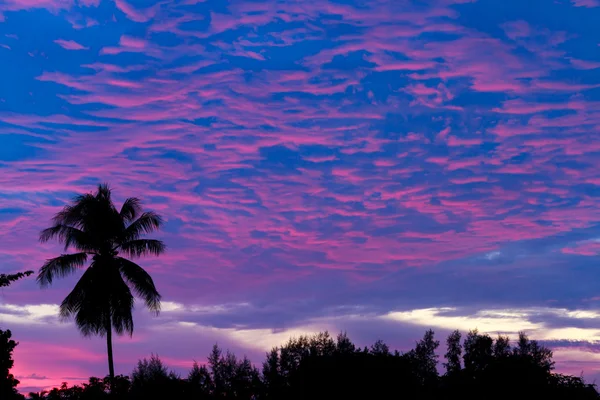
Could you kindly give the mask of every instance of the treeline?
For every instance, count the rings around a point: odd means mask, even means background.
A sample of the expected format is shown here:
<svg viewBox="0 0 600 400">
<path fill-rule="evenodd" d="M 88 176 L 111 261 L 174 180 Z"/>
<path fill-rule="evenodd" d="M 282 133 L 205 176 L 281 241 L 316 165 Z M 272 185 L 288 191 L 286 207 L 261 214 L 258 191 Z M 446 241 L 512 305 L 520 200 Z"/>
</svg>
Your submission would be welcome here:
<svg viewBox="0 0 600 400">
<path fill-rule="evenodd" d="M 30 399 L 59 400 L 140 400 L 153 399 L 196 400 L 207 399 L 275 399 L 279 400 L 310 399 L 546 399 L 584 400 L 600 398 L 594 384 L 586 384 L 582 378 L 553 373 L 552 351 L 522 333 L 513 345 L 507 337 L 499 336 L 495 339 L 472 330 L 463 338 L 458 330 L 446 338 L 446 349 L 443 359 L 443 374 L 438 368 L 438 353 L 439 341 L 435 340 L 434 332 L 429 329 L 412 350 L 404 353 L 390 350 L 384 342 L 378 341 L 369 348 L 359 348 L 343 333 L 334 338 L 326 332 L 309 337 L 292 338 L 284 345 L 269 352 L 260 371 L 246 358 L 239 358 L 215 345 L 205 366 L 195 363 L 187 376 L 182 377 L 169 370 L 157 356 L 139 361 L 130 377 L 118 375 L 113 382 L 111 395 L 109 378 L 90 378 L 88 383 L 70 387 L 66 384 L 47 392 L 29 394 Z"/>
</svg>

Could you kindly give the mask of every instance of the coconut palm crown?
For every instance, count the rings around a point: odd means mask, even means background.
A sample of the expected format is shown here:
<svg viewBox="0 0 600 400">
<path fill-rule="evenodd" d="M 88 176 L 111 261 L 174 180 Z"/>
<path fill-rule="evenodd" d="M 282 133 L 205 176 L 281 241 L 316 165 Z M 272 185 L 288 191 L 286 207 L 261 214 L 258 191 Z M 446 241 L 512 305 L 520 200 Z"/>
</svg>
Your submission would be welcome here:
<svg viewBox="0 0 600 400">
<path fill-rule="evenodd" d="M 60 306 L 60 316 L 66 319 L 74 318 L 76 325 L 84 336 L 96 335 L 106 337 L 110 378 L 114 378 L 112 346 L 112 330 L 119 335 L 126 333 L 132 336 L 134 328 L 132 313 L 134 306 L 134 293 L 144 301 L 147 308 L 157 314 L 160 310 L 160 296 L 151 277 L 145 270 L 132 260 L 145 255 L 160 255 L 166 250 L 163 241 L 141 238 L 146 234 L 156 231 L 162 224 L 162 218 L 154 212 L 143 212 L 140 199 L 129 197 L 118 211 L 111 198 L 111 189 L 105 184 L 100 184 L 96 192 L 78 196 L 53 217 L 53 225 L 40 233 L 40 242 L 56 239 L 64 246 L 64 252 L 71 250 L 75 252 L 46 260 L 38 272 L 37 281 L 43 288 L 51 285 L 55 279 L 65 277 L 87 266 L 79 280 Z"/>
</svg>

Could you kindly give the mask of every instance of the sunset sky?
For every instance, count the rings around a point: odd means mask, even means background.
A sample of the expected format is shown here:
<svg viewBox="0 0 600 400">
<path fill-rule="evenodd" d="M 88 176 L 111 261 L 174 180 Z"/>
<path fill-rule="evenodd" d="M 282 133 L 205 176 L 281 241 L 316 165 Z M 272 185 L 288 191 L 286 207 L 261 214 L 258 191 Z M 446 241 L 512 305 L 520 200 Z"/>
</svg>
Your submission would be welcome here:
<svg viewBox="0 0 600 400">
<path fill-rule="evenodd" d="M 36 269 L 63 250 L 56 243 L 38 244 L 37 237 L 55 212 L 76 194 L 93 191 L 99 182 L 111 183 L 117 203 L 136 195 L 166 219 L 165 228 L 156 235 L 169 246 L 165 257 L 139 260 L 153 276 L 163 297 L 163 311 L 157 318 L 138 306 L 134 336 L 119 338 L 115 345 L 116 373 L 129 374 L 138 359 L 156 352 L 169 366 L 184 374 L 194 361 L 204 362 L 213 342 L 260 363 L 266 351 L 291 336 L 323 330 L 344 331 L 362 347 L 382 338 L 393 348 L 408 350 L 427 328 L 433 328 L 441 340 L 452 329 L 512 334 L 524 330 L 553 347 L 559 371 L 600 379 L 600 138 L 600 0 L 163 0 L 0 0 L 0 273 Z M 15 369 L 22 392 L 107 374 L 104 340 L 81 337 L 73 323 L 58 321 L 58 305 L 76 281 L 78 274 L 42 291 L 31 277 L 0 291 L 0 329 L 11 329 L 18 345 Z"/>
</svg>

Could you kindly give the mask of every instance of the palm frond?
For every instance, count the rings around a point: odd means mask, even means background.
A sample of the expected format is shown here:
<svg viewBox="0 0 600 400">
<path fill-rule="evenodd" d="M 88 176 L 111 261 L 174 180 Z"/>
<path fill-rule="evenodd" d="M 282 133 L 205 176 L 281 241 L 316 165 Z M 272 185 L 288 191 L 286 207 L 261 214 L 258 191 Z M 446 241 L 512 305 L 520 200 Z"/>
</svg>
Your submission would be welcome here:
<svg viewBox="0 0 600 400">
<path fill-rule="evenodd" d="M 65 206 L 53 219 L 55 225 L 63 225 L 75 227 L 85 232 L 93 232 L 96 237 L 106 237 L 106 233 L 114 229 L 118 231 L 124 229 L 123 220 L 112 202 L 110 189 L 106 183 L 98 186 L 97 191 L 93 194 L 90 193 L 82 195 L 76 196 L 69 205 Z"/>
<path fill-rule="evenodd" d="M 88 267 L 71 292 L 66 297 L 61 304 L 60 309 L 60 317 L 63 319 L 67 319 L 77 314 L 85 304 L 87 302 L 89 305 L 89 299 L 95 297 L 92 295 L 98 291 L 97 287 L 100 286 L 94 276 L 97 272 L 93 261 L 92 265 Z M 96 313 L 90 313 L 89 319 L 94 314 L 103 314 L 102 307 L 99 306 Z"/>
<path fill-rule="evenodd" d="M 133 322 L 132 311 L 134 304 L 134 298 L 129 288 L 123 279 L 117 266 L 95 262 L 87 269 L 70 294 L 65 298 L 60 307 L 60 315 L 62 319 L 69 319 L 74 317 L 75 322 L 80 331 L 85 336 L 96 335 L 105 336 L 111 325 L 118 334 L 128 333 L 133 334 Z"/>
<path fill-rule="evenodd" d="M 127 333 L 131 336 L 133 333 L 134 326 L 132 314 L 135 299 L 128 285 L 125 283 L 120 274 L 117 273 L 119 279 L 115 278 L 112 282 L 113 286 L 110 298 L 111 314 L 111 318 L 112 326 L 117 334 L 120 335 Z"/>
<path fill-rule="evenodd" d="M 101 210 L 105 212 L 112 217 L 113 221 L 110 222 L 115 222 L 115 219 L 122 223 L 122 219 L 112 201 L 112 191 L 107 183 L 99 184 L 96 194 L 96 198 Z"/>
<path fill-rule="evenodd" d="M 60 224 L 43 230 L 40 234 L 39 240 L 43 243 L 55 238 L 64 245 L 65 252 L 71 245 L 79 251 L 84 251 L 93 252 L 96 248 L 95 244 L 94 244 L 90 235 L 77 228 L 70 226 Z"/>
<path fill-rule="evenodd" d="M 125 229 L 122 240 L 124 242 L 138 239 L 141 235 L 153 232 L 160 228 L 163 222 L 162 218 L 157 214 L 153 212 L 144 212 L 141 216 Z"/>
<path fill-rule="evenodd" d="M 91 194 L 77 195 L 68 206 L 67 205 L 53 217 L 53 222 L 57 225 L 69 225 L 81 228 L 85 217 L 89 212 L 90 208 L 97 202 L 96 198 Z"/>
<path fill-rule="evenodd" d="M 165 252 L 166 248 L 165 244 L 161 240 L 147 239 L 138 239 L 136 240 L 132 240 L 122 244 L 120 247 L 122 251 L 131 257 L 140 257 L 146 255 L 153 255 L 158 256 Z"/>
<path fill-rule="evenodd" d="M 60 315 L 61 319 L 66 320 L 73 318 L 77 327 L 84 336 L 98 335 L 103 336 L 107 333 L 107 322 L 111 312 L 105 307 L 101 297 L 97 294 L 94 295 L 92 291 L 85 289 L 90 285 L 84 285 L 81 280 L 63 301 L 60 307 Z"/>
<path fill-rule="evenodd" d="M 144 269 L 132 261 L 119 257 L 120 271 L 128 282 L 132 287 L 137 295 L 142 298 L 149 309 L 157 313 L 160 311 L 160 307 L 161 295 L 159 294 L 151 277 Z"/>
<path fill-rule="evenodd" d="M 98 185 L 98 188 L 96 194 L 96 198 L 101 199 L 105 199 L 109 201 L 111 201 L 111 190 L 108 184 L 109 183 L 102 183 Z"/>
<path fill-rule="evenodd" d="M 40 269 L 38 274 L 37 281 L 42 287 L 45 287 L 51 285 L 55 277 L 65 277 L 72 273 L 84 265 L 87 260 L 88 255 L 85 253 L 76 253 L 74 254 L 64 254 L 55 258 L 48 259 Z"/>
<path fill-rule="evenodd" d="M 135 220 L 142 212 L 142 208 L 140 199 L 134 197 L 126 199 L 123 204 L 120 213 L 121 218 L 126 222 L 129 223 Z"/>
</svg>

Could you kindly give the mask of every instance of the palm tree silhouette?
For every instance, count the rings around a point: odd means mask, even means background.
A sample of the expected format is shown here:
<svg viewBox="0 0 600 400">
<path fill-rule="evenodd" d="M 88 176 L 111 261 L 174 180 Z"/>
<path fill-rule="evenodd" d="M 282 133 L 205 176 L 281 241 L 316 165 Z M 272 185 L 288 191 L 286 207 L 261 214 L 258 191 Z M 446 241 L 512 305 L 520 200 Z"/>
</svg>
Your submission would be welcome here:
<svg viewBox="0 0 600 400">
<path fill-rule="evenodd" d="M 64 245 L 65 253 L 70 247 L 78 252 L 71 254 L 64 254 L 46 261 L 39 271 L 37 280 L 41 287 L 47 287 L 57 278 L 62 278 L 85 266 L 90 257 L 91 262 L 71 292 L 63 301 L 60 307 L 60 316 L 66 319 L 74 317 L 76 325 L 84 336 L 97 335 L 106 336 L 110 381 L 114 381 L 114 371 L 112 341 L 112 329 L 119 335 L 127 332 L 131 337 L 134 328 L 132 314 L 134 299 L 131 289 L 144 300 L 147 307 L 157 314 L 160 310 L 160 296 L 150 275 L 136 263 L 119 255 L 121 253 L 133 259 L 148 254 L 158 256 L 166 250 L 163 241 L 140 238 L 145 234 L 155 231 L 162 225 L 162 218 L 153 212 L 142 212 L 141 201 L 136 198 L 128 198 L 123 204 L 121 210 L 117 210 L 111 199 L 111 191 L 107 184 L 100 184 L 96 193 L 78 196 L 53 217 L 53 226 L 40 232 L 40 242 L 56 239 Z"/>
</svg>

